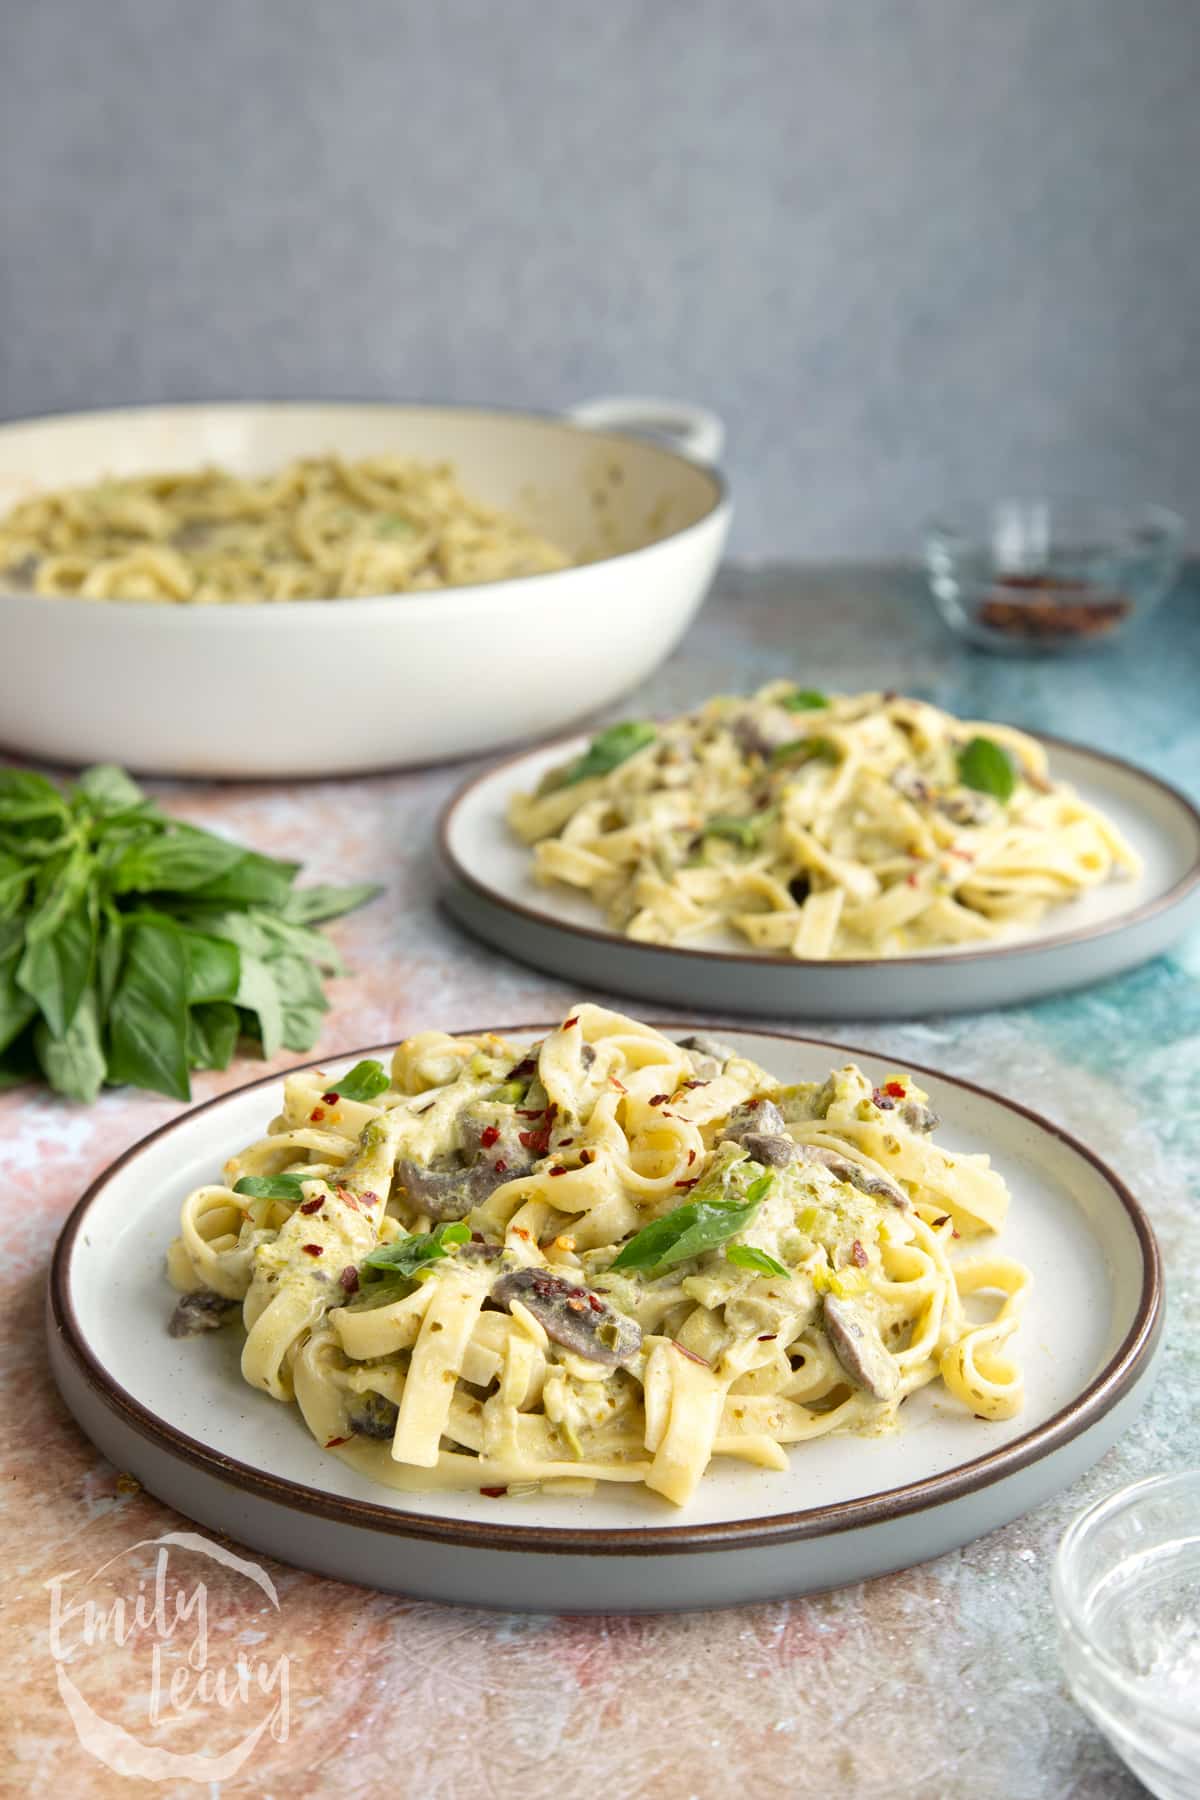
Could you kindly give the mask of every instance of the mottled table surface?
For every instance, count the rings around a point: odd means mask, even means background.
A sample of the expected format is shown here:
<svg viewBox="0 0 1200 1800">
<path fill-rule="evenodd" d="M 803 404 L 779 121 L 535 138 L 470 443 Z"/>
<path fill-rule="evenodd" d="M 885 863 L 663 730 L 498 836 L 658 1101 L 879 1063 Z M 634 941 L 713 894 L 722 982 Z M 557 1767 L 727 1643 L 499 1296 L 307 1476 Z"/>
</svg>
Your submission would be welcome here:
<svg viewBox="0 0 1200 1800">
<path fill-rule="evenodd" d="M 265 1737 L 236 1774 L 209 1784 L 167 1772 L 162 1794 L 508 1796 L 587 1794 L 714 1800 L 748 1795 L 973 1796 L 973 1800 L 1112 1799 L 1141 1792 L 1067 1697 L 1057 1666 L 1049 1588 L 1050 1560 L 1063 1525 L 1083 1503 L 1146 1473 L 1200 1463 L 1200 1230 L 1196 1222 L 1200 1160 L 1200 944 L 1194 939 L 1170 956 L 1083 994 L 1010 1011 L 881 1026 L 796 1019 L 796 1026 L 950 1069 L 1031 1103 L 1093 1145 L 1132 1185 L 1155 1220 L 1169 1273 L 1168 1339 L 1161 1375 L 1140 1421 L 1081 1483 L 1021 1521 L 933 1564 L 827 1595 L 720 1613 L 629 1618 L 506 1617 L 405 1602 L 264 1563 L 278 1590 L 279 1612 L 237 1571 L 205 1566 L 210 1635 L 262 1658 L 288 1656 L 290 1715 L 286 1742 Z M 182 1109 L 156 1097 L 115 1090 L 87 1109 L 25 1089 L 0 1100 L 4 1229 L 3 1632 L 4 1757 L 0 1792 L 42 1797 L 151 1791 L 136 1775 L 112 1773 L 82 1747 L 57 1685 L 47 1585 L 134 1596 L 156 1553 L 145 1542 L 187 1525 L 101 1459 L 67 1416 L 46 1373 L 41 1315 L 48 1258 L 60 1224 L 90 1179 L 129 1144 Z M 1071 661 L 1001 660 L 964 651 L 940 629 L 911 575 L 847 568 L 727 570 L 685 646 L 624 710 L 666 710 L 787 672 L 824 687 L 897 687 L 974 717 L 997 717 L 1113 749 L 1188 787 L 1200 769 L 1200 596 L 1185 588 L 1126 647 Z M 331 1055 L 434 1025 L 450 1029 L 554 1014 L 576 991 L 472 944 L 435 908 L 430 842 L 437 811 L 467 768 L 275 787 L 162 784 L 158 790 L 179 814 L 304 862 L 314 880 L 382 879 L 387 897 L 333 928 L 354 973 L 336 982 L 320 1050 Z M 152 1661 L 147 1637 L 88 1644 L 77 1617 L 68 1668 L 98 1715 L 142 1741 L 217 1754 L 246 1734 L 236 1710 L 202 1697 L 175 1736 L 155 1739 L 146 1726 Z M 262 1065 L 240 1058 L 227 1073 L 195 1080 L 199 1100 L 261 1074 Z"/>
</svg>

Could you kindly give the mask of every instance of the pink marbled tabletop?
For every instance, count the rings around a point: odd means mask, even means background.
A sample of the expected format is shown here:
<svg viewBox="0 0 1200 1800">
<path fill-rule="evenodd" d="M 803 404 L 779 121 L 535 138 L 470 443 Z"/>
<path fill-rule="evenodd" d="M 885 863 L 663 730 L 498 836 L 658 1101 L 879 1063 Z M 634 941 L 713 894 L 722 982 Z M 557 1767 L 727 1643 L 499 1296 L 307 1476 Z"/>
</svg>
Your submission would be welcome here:
<svg viewBox="0 0 1200 1800">
<path fill-rule="evenodd" d="M 927 1566 L 815 1598 L 700 1615 L 587 1618 L 496 1615 L 408 1602 L 260 1561 L 278 1604 L 241 1570 L 175 1544 L 173 1577 L 204 1586 L 210 1667 L 242 1657 L 277 1673 L 285 1657 L 289 1708 L 234 1769 L 236 1748 L 268 1710 L 260 1694 L 224 1705 L 187 1669 L 196 1616 L 164 1632 L 162 1619 L 101 1639 L 76 1604 L 85 1593 L 106 1605 L 152 1600 L 159 1537 L 190 1527 L 102 1460 L 65 1412 L 46 1371 L 41 1314 L 49 1253 L 62 1221 L 88 1182 L 130 1143 L 183 1109 L 151 1095 L 111 1090 L 89 1109 L 28 1089 L 0 1099 L 4 1306 L 4 1594 L 5 1794 L 87 1796 L 152 1791 L 141 1752 L 149 1744 L 185 1760 L 164 1763 L 155 1785 L 162 1794 L 508 1796 L 590 1794 L 675 1800 L 804 1795 L 1115 1799 L 1140 1791 L 1066 1695 L 1057 1664 L 1047 1577 L 1061 1527 L 1084 1502 L 1139 1475 L 1200 1460 L 1194 1390 L 1198 1232 L 1185 1188 L 1200 1148 L 1194 1092 L 1200 1023 L 1193 947 L 1083 996 L 1006 1013 L 887 1026 L 798 1025 L 947 1067 L 1032 1103 L 1087 1139 L 1136 1187 L 1160 1230 L 1174 1304 L 1162 1379 L 1140 1423 L 1075 1489 L 1008 1528 Z M 334 983 L 319 1051 L 332 1057 L 426 1027 L 456 1028 L 552 1016 L 578 992 L 473 945 L 435 909 L 429 842 L 437 811 L 466 768 L 296 786 L 159 785 L 178 814 L 305 864 L 308 880 L 384 880 L 387 896 L 332 929 L 354 973 Z M 957 710 L 1100 740 L 1119 666 L 1000 663 L 964 654 L 934 627 L 913 584 L 877 571 L 728 573 L 686 646 L 628 708 L 663 710 L 788 671 L 828 686 L 913 688 Z M 1144 717 L 1125 690 L 1130 756 L 1172 775 L 1197 753 L 1178 634 L 1197 627 L 1182 615 L 1140 651 L 1153 666 Z M 262 1074 L 262 1064 L 242 1057 L 224 1074 L 195 1079 L 197 1101 Z M 99 1719 L 111 1769 L 83 1744 L 93 1739 Z M 187 1758 L 227 1756 L 226 1773 Z"/>
</svg>

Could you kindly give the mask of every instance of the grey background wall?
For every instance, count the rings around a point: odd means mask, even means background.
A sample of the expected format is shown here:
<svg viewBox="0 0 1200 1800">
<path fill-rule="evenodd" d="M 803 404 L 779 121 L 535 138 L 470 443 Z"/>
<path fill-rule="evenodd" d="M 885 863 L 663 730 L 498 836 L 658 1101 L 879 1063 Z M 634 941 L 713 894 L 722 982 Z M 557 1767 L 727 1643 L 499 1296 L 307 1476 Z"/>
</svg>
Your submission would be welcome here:
<svg viewBox="0 0 1200 1800">
<path fill-rule="evenodd" d="M 216 396 L 354 395 L 462 399 L 545 407 L 613 388 L 705 398 L 728 418 L 742 552 L 835 555 L 905 550 L 927 509 L 958 493 L 1040 485 L 1174 501 L 1200 526 L 1200 14 L 1196 0 L 480 0 L 41 0 L 9 0 L 0 63 L 0 410 L 10 415 L 128 400 Z"/>
</svg>

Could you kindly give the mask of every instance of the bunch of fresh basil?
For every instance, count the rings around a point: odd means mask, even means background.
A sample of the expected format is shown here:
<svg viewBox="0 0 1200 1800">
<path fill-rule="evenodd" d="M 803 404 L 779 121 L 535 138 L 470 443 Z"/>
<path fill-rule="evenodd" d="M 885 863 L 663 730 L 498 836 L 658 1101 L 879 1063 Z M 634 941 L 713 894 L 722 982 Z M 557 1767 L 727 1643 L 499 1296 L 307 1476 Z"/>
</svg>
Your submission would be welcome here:
<svg viewBox="0 0 1200 1800">
<path fill-rule="evenodd" d="M 86 770 L 71 793 L 32 771 L 0 770 L 0 1087 L 41 1074 L 59 1093 L 91 1101 L 105 1082 L 140 1086 L 180 1099 L 190 1099 L 189 1070 L 227 1067 L 241 1033 L 259 1039 L 265 1056 L 312 1047 L 327 1006 L 321 976 L 342 972 L 337 951 L 312 925 L 358 906 L 379 890 L 373 886 L 294 888 L 298 865 L 267 857 L 163 814 L 121 769 L 107 764 Z"/>
</svg>

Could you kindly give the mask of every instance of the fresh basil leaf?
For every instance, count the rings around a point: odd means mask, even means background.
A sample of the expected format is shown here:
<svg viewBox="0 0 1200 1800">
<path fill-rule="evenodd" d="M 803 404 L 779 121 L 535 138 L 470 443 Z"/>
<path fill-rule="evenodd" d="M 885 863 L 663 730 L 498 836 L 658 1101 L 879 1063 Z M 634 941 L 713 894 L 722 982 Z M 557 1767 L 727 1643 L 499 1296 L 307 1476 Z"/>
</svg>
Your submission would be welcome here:
<svg viewBox="0 0 1200 1800">
<path fill-rule="evenodd" d="M 725 1251 L 725 1257 L 728 1262 L 737 1267 L 749 1269 L 761 1274 L 787 1277 L 791 1274 L 786 1266 L 768 1253 L 754 1246 L 742 1245 L 728 1245 Z"/>
<path fill-rule="evenodd" d="M 250 851 L 244 851 L 224 873 L 190 890 L 195 898 L 243 906 L 260 904 L 276 908 L 282 908 L 287 902 L 299 864 L 281 861 Z"/>
<path fill-rule="evenodd" d="M 180 936 L 172 924 L 152 920 L 135 922 L 127 932 L 126 951 L 121 974 L 112 1002 L 109 1020 L 109 1079 L 116 1084 L 129 1083 L 182 1100 L 190 1099 L 187 1052 L 187 960 Z"/>
<path fill-rule="evenodd" d="M 6 823 L 58 819 L 65 821 L 67 817 L 67 806 L 58 789 L 45 777 L 34 772 L 8 768 L 0 770 L 0 820 Z"/>
<path fill-rule="evenodd" d="M 96 955 L 96 971 L 101 1015 L 106 1016 L 118 981 L 124 948 L 124 923 L 116 908 L 110 902 L 105 904 L 99 922 Z"/>
<path fill-rule="evenodd" d="M 259 1198 L 277 1199 L 299 1204 L 305 1199 L 301 1181 L 312 1178 L 290 1173 L 282 1173 L 270 1176 L 249 1176 L 240 1178 L 235 1184 L 233 1191 L 238 1194 Z"/>
<path fill-rule="evenodd" d="M 81 845 L 76 841 L 69 849 L 56 855 L 42 864 L 35 877 L 31 911 L 26 920 L 26 937 L 30 943 L 54 936 L 67 916 L 88 891 L 92 873 L 91 860 Z"/>
<path fill-rule="evenodd" d="M 756 848 L 760 840 L 762 825 L 758 818 L 715 815 L 706 822 L 701 831 L 701 837 L 713 837 L 730 841 L 747 850 Z"/>
<path fill-rule="evenodd" d="M 780 701 L 783 708 L 790 712 L 796 712 L 827 709 L 831 704 L 828 696 L 817 690 L 796 689 Z"/>
<path fill-rule="evenodd" d="M 441 1224 L 428 1234 L 410 1234 L 378 1247 L 367 1256 L 360 1265 L 360 1277 L 370 1282 L 383 1276 L 401 1277 L 411 1280 L 419 1277 L 431 1263 L 445 1259 L 451 1253 L 446 1246 L 470 1241 L 470 1228 L 460 1222 Z"/>
<path fill-rule="evenodd" d="M 202 831 L 174 825 L 168 832 L 130 843 L 111 871 L 111 883 L 114 893 L 190 892 L 202 888 L 232 871 L 247 853 L 241 847 Z"/>
<path fill-rule="evenodd" d="M 32 1021 L 38 1010 L 37 1001 L 18 984 L 17 973 L 24 949 L 24 928 L 18 920 L 7 920 L 0 924 L 0 1052 L 5 1051 Z"/>
<path fill-rule="evenodd" d="M 282 1041 L 285 1048 L 294 1051 L 306 1051 L 314 1047 L 320 1032 L 328 1004 L 323 998 L 317 1006 L 284 1005 L 282 1016 Z"/>
<path fill-rule="evenodd" d="M 299 925 L 260 908 L 256 910 L 255 918 L 264 942 L 262 954 L 270 957 L 280 953 L 299 958 L 330 975 L 345 974 L 345 966 L 337 949 L 322 933 L 307 926 Z"/>
<path fill-rule="evenodd" d="M 146 798 L 142 791 L 126 772 L 114 764 L 100 764 L 84 770 L 76 784 L 77 793 L 85 799 L 93 813 L 102 816 L 109 816 L 125 812 L 144 803 Z"/>
<path fill-rule="evenodd" d="M 175 926 L 182 942 L 186 959 L 188 998 L 190 1004 L 212 1001 L 232 1001 L 237 995 L 240 979 L 240 955 L 236 945 L 227 940 Z"/>
<path fill-rule="evenodd" d="M 237 1008 L 227 1001 L 214 1001 L 191 1005 L 189 1010 L 187 1028 L 187 1053 L 190 1066 L 194 1069 L 224 1069 L 230 1064 L 236 1047 L 240 1026 Z"/>
<path fill-rule="evenodd" d="M 0 920 L 12 918 L 20 912 L 29 885 L 33 878 L 33 871 L 28 862 L 0 850 Z"/>
<path fill-rule="evenodd" d="M 90 988 L 83 995 L 65 1032 L 55 1036 L 44 1021 L 38 1022 L 34 1032 L 34 1048 L 40 1066 L 52 1088 L 69 1098 L 89 1103 L 95 1099 L 106 1077 L 107 1067 L 100 1036 L 98 1007 L 94 989 Z"/>
<path fill-rule="evenodd" d="M 977 735 L 958 751 L 957 762 L 959 779 L 965 786 L 992 795 L 1003 803 L 1011 797 L 1015 789 L 1017 777 L 1013 763 L 1007 752 L 996 741 Z"/>
<path fill-rule="evenodd" d="M 654 1275 L 678 1263 L 718 1247 L 747 1226 L 757 1214 L 760 1198 L 753 1201 L 748 1198 L 744 1203 L 721 1200 L 696 1200 L 686 1203 L 643 1228 L 624 1247 L 611 1265 L 612 1270 L 635 1269 Z"/>
<path fill-rule="evenodd" d="M 248 1025 L 249 1032 L 260 1040 L 264 1057 L 272 1060 L 284 1043 L 284 1021 L 283 1008 L 270 963 L 242 951 L 241 970 L 236 1003 L 245 1013 L 253 1016 L 253 1023 Z"/>
<path fill-rule="evenodd" d="M 374 1099 L 390 1086 L 390 1078 L 381 1063 L 373 1059 L 365 1059 L 358 1063 L 345 1074 L 332 1083 L 340 1099 L 366 1103 Z"/>
<path fill-rule="evenodd" d="M 16 976 L 19 986 L 36 1001 L 54 1038 L 62 1037 L 69 1027 L 92 976 L 96 924 L 87 901 L 81 898 L 65 916 L 60 916 L 56 905 L 50 902 L 41 915 L 35 915 L 26 927 L 25 948 Z M 56 914 L 51 936 L 42 931 L 33 935 L 49 912 Z"/>
<path fill-rule="evenodd" d="M 817 736 L 796 739 L 777 747 L 770 754 L 768 761 L 771 767 L 796 766 L 813 760 L 838 761 L 839 753 L 835 744 L 828 738 Z"/>
<path fill-rule="evenodd" d="M 282 908 L 282 918 L 291 924 L 304 925 L 333 919 L 361 906 L 382 892 L 381 886 L 372 882 L 343 887 L 321 885 L 292 890 Z"/>
<path fill-rule="evenodd" d="M 614 725 L 596 736 L 588 748 L 567 769 L 558 785 L 570 786 L 591 778 L 607 774 L 656 739 L 656 727 L 647 723 L 630 721 Z"/>
<path fill-rule="evenodd" d="M 750 1204 L 758 1204 L 766 1197 L 774 1183 L 774 1175 L 773 1171 L 768 1171 L 751 1181 L 745 1192 L 745 1201 Z"/>
</svg>

